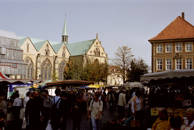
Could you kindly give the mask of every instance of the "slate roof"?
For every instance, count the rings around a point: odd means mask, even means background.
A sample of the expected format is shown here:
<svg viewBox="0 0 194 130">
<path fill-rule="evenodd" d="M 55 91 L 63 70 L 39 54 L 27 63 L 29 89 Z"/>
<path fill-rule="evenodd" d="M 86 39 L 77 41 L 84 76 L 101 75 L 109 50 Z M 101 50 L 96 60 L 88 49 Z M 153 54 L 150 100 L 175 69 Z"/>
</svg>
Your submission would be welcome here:
<svg viewBox="0 0 194 130">
<path fill-rule="evenodd" d="M 66 44 L 67 48 L 69 51 L 72 57 L 73 56 L 82 55 L 86 53 L 91 46 L 95 40 L 96 39 L 91 39 L 93 40 L 88 40 L 79 42 Z M 34 38 L 30 38 L 36 49 L 39 51 L 43 45 L 47 40 L 36 39 Z M 49 41 L 52 47 L 56 53 L 58 52 L 61 47 L 64 43 L 55 42 L 51 42 Z M 28 37 L 24 38 L 23 38 L 19 40 L 18 45 L 21 46 L 27 38 Z"/>
<path fill-rule="evenodd" d="M 39 51 L 43 45 L 47 40 L 43 40 L 45 41 L 40 41 L 35 43 L 33 42 L 34 45 L 37 50 Z"/>
<path fill-rule="evenodd" d="M 67 44 L 67 47 L 72 57 L 73 56 L 82 55 L 86 53 L 93 43 L 94 43 L 95 39 L 91 39 L 93 40 L 89 40 L 73 43 Z"/>
<path fill-rule="evenodd" d="M 190 38 L 194 38 L 194 26 L 187 21 L 183 18 L 179 16 L 173 21 L 165 28 L 157 35 L 149 40 L 150 41 L 160 40 L 173 39 L 181 39 Z"/>
<path fill-rule="evenodd" d="M 18 47 L 21 47 L 26 39 L 27 39 L 27 37 L 25 38 L 19 39 L 19 42 L 17 43 Z"/>
<path fill-rule="evenodd" d="M 52 46 L 56 53 L 57 53 L 63 44 L 64 43 L 60 43 L 56 44 L 51 43 Z"/>
</svg>

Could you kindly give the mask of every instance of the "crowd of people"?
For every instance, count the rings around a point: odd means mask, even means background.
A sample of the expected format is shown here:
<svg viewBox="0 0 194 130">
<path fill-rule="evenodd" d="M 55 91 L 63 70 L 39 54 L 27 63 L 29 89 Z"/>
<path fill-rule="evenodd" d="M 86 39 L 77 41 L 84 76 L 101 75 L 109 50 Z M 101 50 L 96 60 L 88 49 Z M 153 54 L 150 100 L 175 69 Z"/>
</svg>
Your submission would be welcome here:
<svg viewBox="0 0 194 130">
<path fill-rule="evenodd" d="M 115 90 L 111 88 L 105 89 L 101 89 L 89 91 L 85 89 L 77 89 L 69 91 L 57 88 L 55 91 L 55 96 L 50 96 L 47 89 L 40 90 L 36 90 L 30 91 L 26 93 L 26 97 L 22 100 L 19 96 L 19 92 L 15 91 L 9 99 L 5 99 L 3 95 L 0 96 L 0 130 L 4 129 L 7 130 L 47 130 L 49 125 L 51 130 L 67 130 L 67 120 L 71 119 L 73 124 L 72 127 L 73 130 L 80 130 L 82 116 L 86 116 L 90 123 L 90 130 L 116 129 L 127 129 L 132 128 L 142 130 L 152 127 L 152 130 L 171 130 L 169 129 L 179 130 L 188 128 L 194 129 L 194 123 L 193 119 L 194 117 L 192 109 L 190 109 L 190 114 L 188 114 L 187 118 L 183 120 L 181 117 L 169 117 L 165 109 L 161 110 L 161 111 L 158 117 L 150 127 L 150 109 L 146 102 L 147 96 L 143 89 L 133 89 L 129 91 L 123 88 Z M 113 113 L 118 113 L 116 119 L 108 121 L 109 122 L 103 124 L 102 121 L 105 109 Z"/>
</svg>

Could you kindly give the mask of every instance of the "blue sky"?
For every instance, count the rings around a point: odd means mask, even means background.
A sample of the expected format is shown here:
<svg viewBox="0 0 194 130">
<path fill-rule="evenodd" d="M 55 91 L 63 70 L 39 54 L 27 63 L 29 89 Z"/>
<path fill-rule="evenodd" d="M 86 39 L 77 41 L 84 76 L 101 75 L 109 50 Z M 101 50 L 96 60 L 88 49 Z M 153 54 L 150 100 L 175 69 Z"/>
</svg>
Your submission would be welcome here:
<svg viewBox="0 0 194 130">
<path fill-rule="evenodd" d="M 115 55 L 114 54 L 116 50 L 119 46 L 127 45 L 128 47 L 132 48 L 132 52 L 136 58 L 143 58 L 150 67 L 151 63 L 151 46 L 148 41 L 148 39 L 152 38 L 168 25 L 173 20 L 184 11 L 186 20 L 193 24 L 194 24 L 194 0 L 0 0 L 0 30 L 6 30 L 11 32 L 15 32 L 17 36 L 27 36 L 35 38 L 45 39 L 61 42 L 61 35 L 64 22 L 66 18 L 67 27 L 67 31 L 69 35 L 69 43 L 74 42 L 93 39 L 95 38 L 96 33 L 98 33 L 106 52 L 108 53 L 109 59 L 113 59 Z"/>
</svg>

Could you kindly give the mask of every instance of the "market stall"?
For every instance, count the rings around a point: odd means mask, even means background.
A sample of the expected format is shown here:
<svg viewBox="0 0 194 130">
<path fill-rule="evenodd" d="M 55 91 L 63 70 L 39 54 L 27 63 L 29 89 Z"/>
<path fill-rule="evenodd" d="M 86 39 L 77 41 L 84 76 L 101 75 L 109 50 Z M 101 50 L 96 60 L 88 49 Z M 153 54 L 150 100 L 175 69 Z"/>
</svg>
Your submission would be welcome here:
<svg viewBox="0 0 194 130">
<path fill-rule="evenodd" d="M 44 87 L 46 89 L 48 89 L 49 93 L 49 94 L 54 96 L 55 95 L 54 92 L 57 87 L 58 89 L 58 87 L 68 91 L 70 91 L 75 88 L 79 88 L 77 87 L 81 88 L 81 87 L 85 88 L 85 86 L 92 84 L 94 83 L 90 81 L 78 80 L 62 80 L 64 81 L 60 81 L 50 82 L 46 83 Z"/>
<path fill-rule="evenodd" d="M 164 108 L 168 111 L 168 115 L 171 116 L 179 116 L 184 117 L 186 109 L 194 107 L 194 70 L 192 69 L 190 70 L 174 70 L 161 72 L 151 73 L 146 74 L 141 77 L 141 82 L 149 88 L 148 99 L 148 104 L 150 108 L 150 112 L 152 117 L 154 117 L 158 116 L 159 111 Z"/>
</svg>

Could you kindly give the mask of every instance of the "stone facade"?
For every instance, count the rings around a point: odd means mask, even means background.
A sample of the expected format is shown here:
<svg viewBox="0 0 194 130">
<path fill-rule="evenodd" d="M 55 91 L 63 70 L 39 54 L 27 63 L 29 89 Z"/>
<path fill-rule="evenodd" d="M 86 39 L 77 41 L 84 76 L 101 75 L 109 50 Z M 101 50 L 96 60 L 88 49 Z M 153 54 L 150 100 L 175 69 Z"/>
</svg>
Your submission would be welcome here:
<svg viewBox="0 0 194 130">
<path fill-rule="evenodd" d="M 52 45 L 49 41 L 45 41 L 43 42 L 41 47 L 39 48 L 35 45 L 41 43 L 33 43 L 31 39 L 27 37 L 21 46 L 21 49 L 24 50 L 24 54 L 23 57 L 24 61 L 29 65 L 27 65 L 26 78 L 29 79 L 39 79 L 43 81 L 53 79 L 53 77 L 57 77 L 58 80 L 63 80 L 63 75 L 65 64 L 68 62 L 70 54 L 69 53 L 65 44 L 61 44 L 59 49 L 56 53 L 56 50 L 54 50 Z"/>
<path fill-rule="evenodd" d="M 88 62 L 93 62 L 97 60 L 100 63 L 107 63 L 107 55 L 101 43 L 98 39 L 98 37 L 95 39 L 73 43 L 68 43 L 68 37 L 66 32 L 66 28 L 65 27 L 65 31 L 63 31 L 61 43 L 57 42 L 52 42 L 47 40 L 43 40 L 35 39 L 28 37 L 21 39 L 20 38 L 19 44 L 24 53 L 23 56 L 25 63 L 27 63 L 26 78 L 29 79 L 37 79 L 43 81 L 56 79 L 59 80 L 63 80 L 64 69 L 67 62 L 71 59 L 76 61 L 77 62 L 81 62 L 82 66 Z"/>
<path fill-rule="evenodd" d="M 179 16 L 173 21 L 161 32 L 156 36 L 148 41 L 152 44 L 152 72 L 157 72 L 173 70 L 190 69 L 194 69 L 194 26 L 187 22 L 184 17 L 184 13 L 183 12 L 182 17 Z"/>
</svg>

